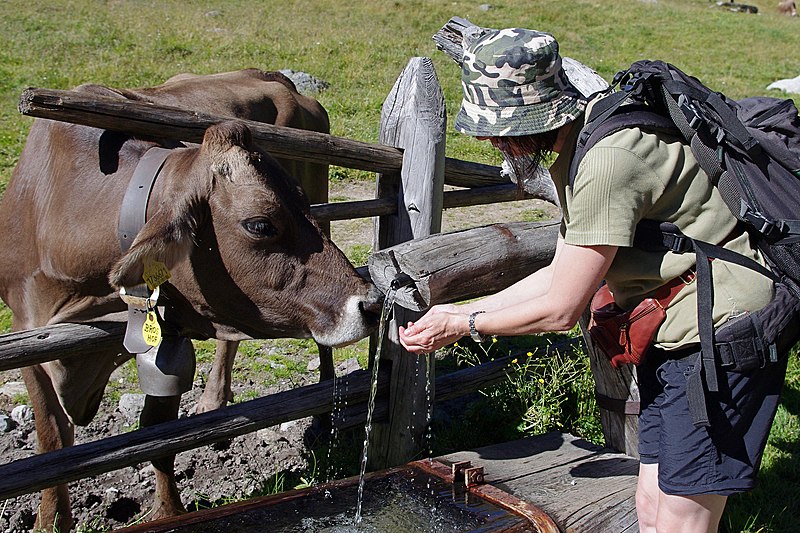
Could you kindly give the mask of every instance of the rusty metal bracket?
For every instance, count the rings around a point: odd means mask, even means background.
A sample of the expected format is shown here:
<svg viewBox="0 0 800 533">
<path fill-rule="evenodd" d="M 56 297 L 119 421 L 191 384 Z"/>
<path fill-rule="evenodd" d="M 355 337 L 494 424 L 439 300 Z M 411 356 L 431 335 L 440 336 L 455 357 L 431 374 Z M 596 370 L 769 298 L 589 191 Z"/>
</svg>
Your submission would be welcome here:
<svg viewBox="0 0 800 533">
<path fill-rule="evenodd" d="M 450 482 L 454 484 L 458 481 L 465 479 L 464 472 L 467 469 L 472 467 L 471 462 L 469 461 L 462 461 L 460 462 L 456 462 L 452 464 L 452 472 Z"/>
<path fill-rule="evenodd" d="M 484 482 L 484 471 L 483 467 L 476 467 L 472 468 L 467 468 L 464 472 L 465 480 L 465 486 L 468 488 L 483 484 Z"/>
</svg>

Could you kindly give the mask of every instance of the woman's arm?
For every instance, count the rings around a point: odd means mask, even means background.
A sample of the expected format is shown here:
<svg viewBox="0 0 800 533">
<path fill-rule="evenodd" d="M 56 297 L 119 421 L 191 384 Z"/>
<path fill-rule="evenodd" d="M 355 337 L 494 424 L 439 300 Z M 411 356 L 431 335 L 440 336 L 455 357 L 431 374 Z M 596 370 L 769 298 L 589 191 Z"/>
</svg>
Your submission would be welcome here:
<svg viewBox="0 0 800 533">
<path fill-rule="evenodd" d="M 468 315 L 478 310 L 487 311 L 474 317 L 476 329 L 483 334 L 502 335 L 519 335 L 550 331 L 561 331 L 569 329 L 575 324 L 605 275 L 616 253 L 617 247 L 609 246 L 575 246 L 560 242 L 553 261 L 550 266 L 485 299 L 462 306 L 443 306 L 439 309 L 433 308 L 417 322 L 400 329 L 400 341 L 407 350 L 413 353 L 428 353 L 469 334 Z"/>
</svg>

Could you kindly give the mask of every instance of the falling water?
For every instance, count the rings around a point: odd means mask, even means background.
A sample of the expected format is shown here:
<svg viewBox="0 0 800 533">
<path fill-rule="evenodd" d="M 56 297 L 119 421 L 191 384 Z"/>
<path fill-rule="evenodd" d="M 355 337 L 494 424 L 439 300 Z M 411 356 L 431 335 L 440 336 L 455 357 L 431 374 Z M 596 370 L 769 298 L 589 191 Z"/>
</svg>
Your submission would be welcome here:
<svg viewBox="0 0 800 533">
<path fill-rule="evenodd" d="M 329 443 L 326 460 L 326 482 L 336 479 L 338 472 L 334 467 L 333 462 L 332 452 L 337 446 L 339 435 L 339 426 L 343 423 L 344 413 L 342 385 L 341 381 L 347 382 L 346 377 L 340 378 L 336 376 L 334 371 L 333 386 L 333 407 L 330 416 L 331 431 L 329 439 Z"/>
<path fill-rule="evenodd" d="M 386 293 L 379 326 L 377 345 L 374 354 L 371 385 L 365 428 L 365 437 L 363 447 L 359 481 L 357 506 L 355 518 L 355 524 L 358 525 L 362 522 L 362 508 L 364 484 L 367 462 L 367 457 L 370 433 L 372 426 L 372 420 L 377 390 L 380 357 L 387 324 L 394 304 L 395 294 L 395 290 L 391 289 Z"/>
</svg>

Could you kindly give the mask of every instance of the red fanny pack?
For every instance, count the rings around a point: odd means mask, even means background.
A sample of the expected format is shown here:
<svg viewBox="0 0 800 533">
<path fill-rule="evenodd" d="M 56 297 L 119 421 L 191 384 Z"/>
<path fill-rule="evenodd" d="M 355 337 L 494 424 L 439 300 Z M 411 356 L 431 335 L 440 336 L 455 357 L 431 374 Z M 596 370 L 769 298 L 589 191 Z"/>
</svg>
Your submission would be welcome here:
<svg viewBox="0 0 800 533">
<path fill-rule="evenodd" d="M 590 304 L 591 318 L 588 331 L 593 341 L 605 354 L 615 368 L 623 364 L 640 364 L 646 352 L 649 348 L 658 329 L 666 317 L 666 308 L 683 287 L 694 279 L 694 270 L 689 270 L 682 275 L 672 280 L 657 290 L 653 297 L 645 299 L 630 311 L 626 311 L 616 304 L 607 284 L 600 287 L 593 297 Z"/>
</svg>

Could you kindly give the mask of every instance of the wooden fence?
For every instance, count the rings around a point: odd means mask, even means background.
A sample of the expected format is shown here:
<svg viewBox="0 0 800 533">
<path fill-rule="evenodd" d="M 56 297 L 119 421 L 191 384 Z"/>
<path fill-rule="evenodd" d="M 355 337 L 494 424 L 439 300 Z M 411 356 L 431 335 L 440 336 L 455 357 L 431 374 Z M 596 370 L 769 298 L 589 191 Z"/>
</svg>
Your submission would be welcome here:
<svg viewBox="0 0 800 533">
<path fill-rule="evenodd" d="M 373 469 L 401 464 L 413 459 L 422 448 L 428 401 L 440 401 L 459 396 L 505 378 L 510 357 L 436 378 L 430 391 L 425 390 L 426 360 L 406 353 L 396 339 L 397 324 L 416 318 L 425 306 L 479 296 L 512 284 L 532 270 L 550 263 L 559 224 L 505 224 L 439 236 L 442 209 L 517 200 L 516 186 L 502 179 L 498 168 L 444 157 L 445 122 L 444 100 L 430 58 L 413 58 L 400 76 L 382 108 L 380 145 L 249 121 L 255 142 L 274 155 L 377 172 L 377 199 L 313 206 L 312 213 L 325 221 L 375 216 L 375 252 L 370 269 L 377 286 L 384 287 L 400 274 L 410 275 L 414 283 L 398 292 L 398 301 L 381 356 L 382 369 L 371 454 Z M 67 448 L 0 466 L 0 500 L 223 440 L 291 420 L 332 411 L 334 382 L 323 382 L 98 441 Z M 19 107 L 24 114 L 132 133 L 139 136 L 198 142 L 208 126 L 226 119 L 138 102 L 105 99 L 68 91 L 29 89 L 23 93 Z M 75 355 L 90 356 L 93 349 L 120 343 L 125 327 L 114 322 L 89 325 L 63 324 L 0 336 L 0 371 Z M 368 371 L 358 371 L 348 375 L 347 419 L 353 426 L 365 422 Z M 633 454 L 631 416 L 603 409 L 607 443 L 616 449 Z M 630 381 L 611 377 L 612 387 L 597 386 L 601 394 L 625 401 Z M 444 192 L 444 185 L 464 186 L 463 190 Z M 488 238 L 478 233 L 488 231 L 501 238 Z M 598 368 L 611 365 L 592 363 Z"/>
</svg>

